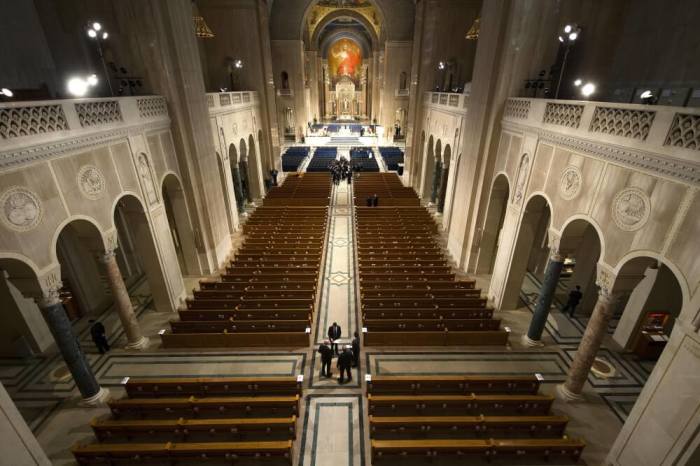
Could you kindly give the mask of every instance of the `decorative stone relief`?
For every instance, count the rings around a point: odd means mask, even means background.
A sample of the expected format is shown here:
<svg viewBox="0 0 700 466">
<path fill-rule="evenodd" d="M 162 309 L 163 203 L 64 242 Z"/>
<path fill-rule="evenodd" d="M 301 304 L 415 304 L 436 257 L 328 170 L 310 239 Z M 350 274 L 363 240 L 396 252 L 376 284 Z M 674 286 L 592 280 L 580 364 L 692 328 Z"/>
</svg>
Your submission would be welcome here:
<svg viewBox="0 0 700 466">
<path fill-rule="evenodd" d="M 210 94 L 208 94 L 207 97 L 207 104 L 209 108 L 214 107 L 215 103 L 214 102 L 214 96 Z"/>
<path fill-rule="evenodd" d="M 112 253 L 119 247 L 118 236 L 117 230 L 116 229 L 104 234 L 106 253 Z"/>
<path fill-rule="evenodd" d="M 23 187 L 16 186 L 8 189 L 4 192 L 0 198 L 0 205 L 2 209 L 2 221 L 11 230 L 22 232 L 29 231 L 38 225 L 41 220 L 42 214 L 42 205 L 37 195 L 31 191 Z"/>
<path fill-rule="evenodd" d="M 571 200 L 575 198 L 580 191 L 582 183 L 582 176 L 578 167 L 572 166 L 567 166 L 562 173 L 559 188 L 559 193 L 562 198 L 566 200 Z"/>
<path fill-rule="evenodd" d="M 527 153 L 521 157 L 517 178 L 516 187 L 513 198 L 513 203 L 520 204 L 524 196 L 525 192 L 525 188 L 530 161 Z"/>
<path fill-rule="evenodd" d="M 504 117 L 508 118 L 527 119 L 529 112 L 531 104 L 531 100 L 525 100 L 509 98 L 506 103 L 506 106 L 504 112 Z"/>
<path fill-rule="evenodd" d="M 562 262 L 563 258 L 560 252 L 560 246 L 561 236 L 555 231 L 549 228 L 548 233 L 548 244 L 550 251 L 550 260 L 557 262 Z"/>
<path fill-rule="evenodd" d="M 666 139 L 664 145 L 684 148 L 694 150 L 700 150 L 700 115 L 676 113 L 670 128 Z"/>
<path fill-rule="evenodd" d="M 232 96 L 232 100 L 233 104 L 240 104 L 242 100 L 241 99 L 241 94 L 239 93 L 234 93 Z"/>
<path fill-rule="evenodd" d="M 238 124 L 239 123 L 235 122 L 233 124 L 233 133 L 234 135 L 238 135 Z"/>
<path fill-rule="evenodd" d="M 81 167 L 76 177 L 78 186 L 82 195 L 89 199 L 94 200 L 101 198 L 105 190 L 106 183 L 103 175 L 99 169 L 92 165 L 86 165 Z"/>
<path fill-rule="evenodd" d="M 222 106 L 226 106 L 231 105 L 231 96 L 228 94 L 219 94 L 220 105 Z"/>
<path fill-rule="evenodd" d="M 114 100 L 103 101 L 80 103 L 76 103 L 75 107 L 80 123 L 82 127 L 89 127 L 102 125 L 119 122 L 123 121 L 122 115 L 118 101 Z"/>
<path fill-rule="evenodd" d="M 38 278 L 39 284 L 41 288 L 42 295 L 39 300 L 38 299 L 40 307 L 45 307 L 54 305 L 60 303 L 60 291 L 63 285 L 60 276 L 60 270 L 57 266 L 56 268 L 46 273 Z"/>
<path fill-rule="evenodd" d="M 0 109 L 0 138 L 7 139 L 51 132 L 61 131 L 69 129 L 62 107 L 59 105 L 43 105 L 38 106 L 7 108 Z"/>
<path fill-rule="evenodd" d="M 140 118 L 155 118 L 168 115 L 166 100 L 160 96 L 155 97 L 146 97 L 137 99 L 137 105 L 139 112 Z"/>
<path fill-rule="evenodd" d="M 612 204 L 612 216 L 615 223 L 621 230 L 628 231 L 634 231 L 639 229 L 645 224 L 648 219 L 650 211 L 650 200 L 647 194 L 639 188 L 630 187 L 622 190 L 615 197 Z"/>
<path fill-rule="evenodd" d="M 590 131 L 641 140 L 645 141 L 648 135 L 656 113 L 653 111 L 648 111 L 607 107 L 596 107 L 595 112 L 590 125 Z"/>
<path fill-rule="evenodd" d="M 149 160 L 146 154 L 142 153 L 138 157 L 137 164 L 138 172 L 141 179 L 146 199 L 149 205 L 155 204 L 159 201 L 155 190 L 155 186 Z"/>
<path fill-rule="evenodd" d="M 573 128 L 579 128 L 584 108 L 585 105 L 553 103 L 547 103 L 544 114 L 543 123 L 551 124 Z"/>
<path fill-rule="evenodd" d="M 615 280 L 615 274 L 605 266 L 599 263 L 598 263 L 597 267 L 596 284 L 600 289 L 600 295 L 610 296 L 611 295 Z"/>
<path fill-rule="evenodd" d="M 251 94 L 247 92 L 242 94 L 242 98 L 243 102 L 250 102 L 251 98 L 250 95 Z"/>
</svg>

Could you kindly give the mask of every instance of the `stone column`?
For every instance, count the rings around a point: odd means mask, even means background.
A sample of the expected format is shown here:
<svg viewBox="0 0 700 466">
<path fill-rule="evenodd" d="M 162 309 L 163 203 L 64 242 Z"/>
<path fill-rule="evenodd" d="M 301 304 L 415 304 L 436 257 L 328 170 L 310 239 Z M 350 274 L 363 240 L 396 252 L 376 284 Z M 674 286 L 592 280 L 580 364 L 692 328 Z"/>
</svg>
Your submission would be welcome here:
<svg viewBox="0 0 700 466">
<path fill-rule="evenodd" d="M 441 173 L 441 181 L 438 195 L 438 199 L 437 210 L 439 213 L 443 213 L 444 211 L 449 173 L 449 167 L 446 167 L 443 165 Z"/>
<path fill-rule="evenodd" d="M 73 332 L 71 323 L 59 298 L 60 280 L 52 287 L 43 291 L 43 295 L 38 304 L 67 366 L 84 400 L 84 404 L 94 405 L 104 401 L 110 392 L 99 385 L 81 348 L 77 337 Z"/>
<path fill-rule="evenodd" d="M 541 287 L 539 296 L 529 328 L 527 335 L 523 339 L 523 343 L 528 346 L 542 346 L 541 337 L 546 324 L 550 309 L 563 265 L 563 256 L 559 253 L 558 246 L 558 241 L 554 246 L 550 246 L 550 255 Z"/>
<path fill-rule="evenodd" d="M 599 292 L 599 296 L 574 358 L 565 383 L 557 386 L 558 395 L 566 401 L 573 401 L 582 400 L 582 390 L 603 339 L 607 331 L 607 327 L 614 310 L 614 296 L 608 290 L 601 288 Z"/>
<path fill-rule="evenodd" d="M 2 451 L 3 464 L 19 466 L 51 466 L 51 462 L 30 429 L 2 384 L 0 382 L 0 451 Z"/>
<path fill-rule="evenodd" d="M 432 187 L 430 201 L 434 204 L 436 203 L 438 194 L 438 190 L 440 185 L 440 181 L 442 172 L 442 163 L 438 160 L 437 160 L 434 167 Z"/>
<path fill-rule="evenodd" d="M 143 336 L 128 293 L 115 257 L 115 250 L 107 250 L 100 260 L 104 265 L 104 267 L 109 285 L 114 299 L 114 304 L 125 332 L 127 339 L 126 349 L 144 349 L 148 347 L 149 341 L 147 337 Z"/>
<path fill-rule="evenodd" d="M 245 209 L 244 208 L 245 200 L 243 192 L 242 183 L 238 167 L 233 164 L 231 164 L 234 189 L 235 200 L 237 208 L 239 214 L 243 213 Z"/>
</svg>

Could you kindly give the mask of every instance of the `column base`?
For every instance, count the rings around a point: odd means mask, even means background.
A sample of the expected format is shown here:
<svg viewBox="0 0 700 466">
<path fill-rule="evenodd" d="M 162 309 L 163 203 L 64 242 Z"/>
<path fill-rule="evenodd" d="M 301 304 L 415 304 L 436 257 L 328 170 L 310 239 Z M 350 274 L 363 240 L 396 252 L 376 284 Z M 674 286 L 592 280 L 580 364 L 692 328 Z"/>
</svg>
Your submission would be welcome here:
<svg viewBox="0 0 700 466">
<path fill-rule="evenodd" d="M 530 336 L 526 335 L 527 334 L 523 335 L 521 339 L 521 343 L 525 346 L 530 347 L 543 347 L 544 343 L 540 340 L 534 340 L 528 337 Z"/>
<path fill-rule="evenodd" d="M 125 347 L 125 349 L 130 350 L 143 350 L 148 348 L 150 344 L 150 341 L 148 337 L 142 336 L 140 340 L 137 341 L 132 343 L 128 343 Z"/>
<path fill-rule="evenodd" d="M 94 407 L 104 405 L 106 401 L 110 398 L 110 390 L 105 388 L 101 387 L 97 394 L 87 398 L 84 398 L 79 404 L 86 407 Z"/>
<path fill-rule="evenodd" d="M 584 401 L 585 399 L 583 395 L 574 393 L 569 390 L 564 384 L 558 384 L 556 387 L 556 393 L 558 398 L 567 403 Z"/>
</svg>

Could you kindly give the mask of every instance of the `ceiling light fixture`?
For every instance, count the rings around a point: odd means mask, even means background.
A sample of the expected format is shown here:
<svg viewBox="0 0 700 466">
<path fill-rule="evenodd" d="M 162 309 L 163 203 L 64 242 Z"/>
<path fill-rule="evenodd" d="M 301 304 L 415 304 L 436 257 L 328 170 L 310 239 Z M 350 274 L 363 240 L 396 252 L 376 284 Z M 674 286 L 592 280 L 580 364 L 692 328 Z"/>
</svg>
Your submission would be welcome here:
<svg viewBox="0 0 700 466">
<path fill-rule="evenodd" d="M 581 87 L 581 94 L 586 97 L 588 97 L 594 93 L 596 89 L 596 88 L 595 84 L 594 84 L 590 82 L 587 83 Z"/>
<path fill-rule="evenodd" d="M 14 94 L 13 93 L 10 89 L 6 88 L 2 88 L 1 90 L 0 88 L 0 94 L 1 94 L 6 97 L 13 97 Z"/>
</svg>

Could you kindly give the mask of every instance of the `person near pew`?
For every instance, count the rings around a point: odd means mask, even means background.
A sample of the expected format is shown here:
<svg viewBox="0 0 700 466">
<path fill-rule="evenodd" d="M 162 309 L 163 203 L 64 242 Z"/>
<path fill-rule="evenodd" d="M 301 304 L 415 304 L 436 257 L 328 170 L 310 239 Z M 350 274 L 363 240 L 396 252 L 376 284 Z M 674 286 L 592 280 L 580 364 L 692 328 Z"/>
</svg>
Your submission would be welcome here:
<svg viewBox="0 0 700 466">
<path fill-rule="evenodd" d="M 372 207 L 373 203 L 373 199 L 372 196 L 369 196 L 366 201 L 367 208 L 368 207 Z"/>
<path fill-rule="evenodd" d="M 270 170 L 270 174 L 272 178 L 272 186 L 278 186 L 277 178 L 278 174 L 278 171 L 274 168 Z"/>
<path fill-rule="evenodd" d="M 562 308 L 562 312 L 569 311 L 569 315 L 572 319 L 574 316 L 575 308 L 576 308 L 583 296 L 581 292 L 581 287 L 578 285 L 576 285 L 575 289 L 570 292 L 568 300 L 564 307 Z"/>
<path fill-rule="evenodd" d="M 331 348 L 334 354 L 338 355 L 338 345 L 335 341 L 341 338 L 342 330 L 340 326 L 335 322 L 328 328 L 328 337 L 331 343 Z"/>
<path fill-rule="evenodd" d="M 91 336 L 100 354 L 104 354 L 110 350 L 110 346 L 106 337 L 106 330 L 104 326 L 100 321 L 96 321 L 92 319 L 88 321 L 91 325 L 90 330 Z"/>
<path fill-rule="evenodd" d="M 352 381 L 352 377 L 351 370 L 353 358 L 353 354 L 350 346 L 348 345 L 338 357 L 337 366 L 340 371 L 339 384 L 345 383 L 344 379 L 344 375 L 347 374 L 347 380 L 348 382 Z"/>
<path fill-rule="evenodd" d="M 372 197 L 372 207 L 377 207 L 378 205 L 379 199 L 377 194 L 375 193 Z"/>
<path fill-rule="evenodd" d="M 332 377 L 331 369 L 331 365 L 333 353 L 329 345 L 329 340 L 324 340 L 319 346 L 319 352 L 321 356 L 321 367 L 320 376 L 328 378 Z"/>
<path fill-rule="evenodd" d="M 352 367 L 357 367 L 359 364 L 360 344 L 358 331 L 354 332 L 354 337 L 352 341 L 352 346 L 353 360 Z"/>
</svg>

